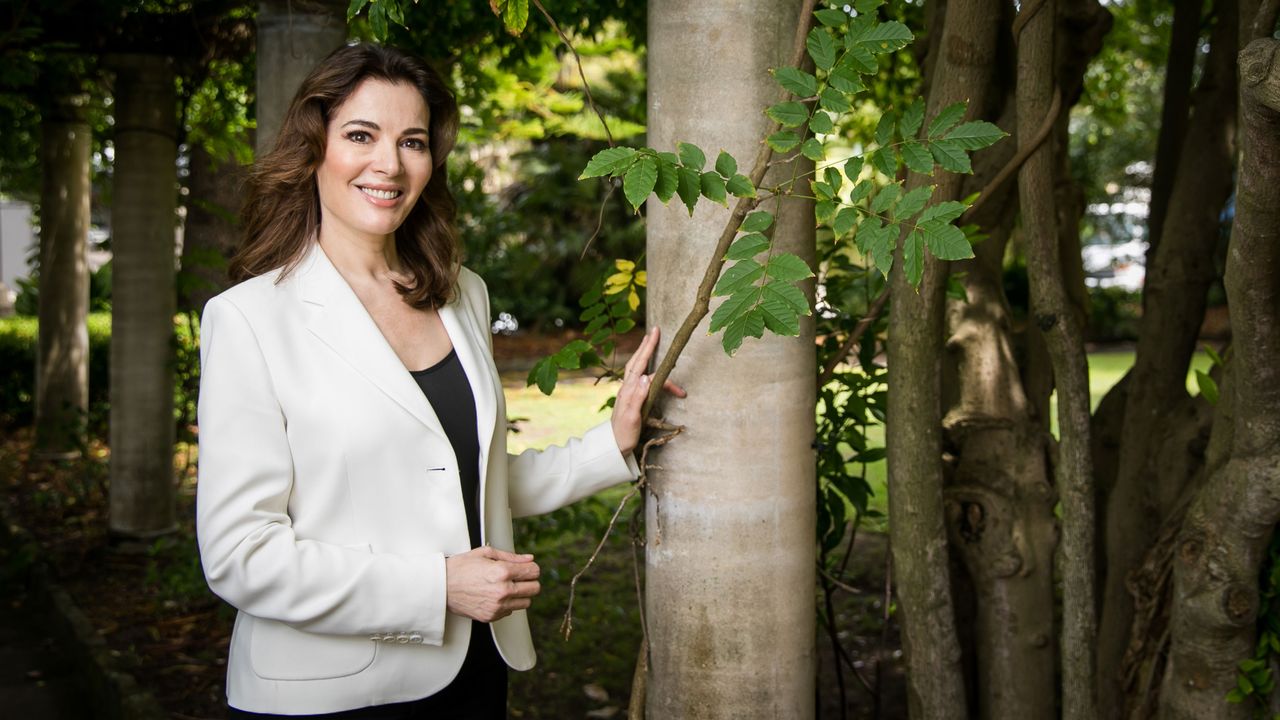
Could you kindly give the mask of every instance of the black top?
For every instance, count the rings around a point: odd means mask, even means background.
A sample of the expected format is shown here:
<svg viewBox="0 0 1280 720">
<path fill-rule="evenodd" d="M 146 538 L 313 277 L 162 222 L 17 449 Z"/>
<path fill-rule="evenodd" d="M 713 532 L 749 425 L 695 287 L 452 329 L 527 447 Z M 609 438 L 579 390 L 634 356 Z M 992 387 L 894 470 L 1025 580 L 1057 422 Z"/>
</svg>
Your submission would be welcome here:
<svg viewBox="0 0 1280 720">
<path fill-rule="evenodd" d="M 452 350 L 445 358 L 430 368 L 410 372 L 432 406 L 452 446 L 457 461 L 472 549 L 481 546 L 479 510 L 479 446 L 476 411 L 473 393 L 456 351 Z"/>
</svg>

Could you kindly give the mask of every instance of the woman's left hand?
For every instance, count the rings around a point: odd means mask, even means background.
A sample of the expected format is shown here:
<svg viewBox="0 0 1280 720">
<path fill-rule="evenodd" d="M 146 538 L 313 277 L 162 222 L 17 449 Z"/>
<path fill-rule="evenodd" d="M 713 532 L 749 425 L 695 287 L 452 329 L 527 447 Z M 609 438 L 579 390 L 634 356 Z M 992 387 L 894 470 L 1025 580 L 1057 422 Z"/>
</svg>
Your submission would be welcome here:
<svg viewBox="0 0 1280 720">
<path fill-rule="evenodd" d="M 617 395 L 611 420 L 614 436 L 620 450 L 624 455 L 633 451 L 637 445 L 642 425 L 641 410 L 647 397 L 652 379 L 645 371 L 659 343 L 660 331 L 656 326 L 647 332 L 639 347 L 625 365 L 622 386 Z M 686 397 L 686 391 L 668 379 L 664 385 L 664 389 L 677 397 Z"/>
</svg>

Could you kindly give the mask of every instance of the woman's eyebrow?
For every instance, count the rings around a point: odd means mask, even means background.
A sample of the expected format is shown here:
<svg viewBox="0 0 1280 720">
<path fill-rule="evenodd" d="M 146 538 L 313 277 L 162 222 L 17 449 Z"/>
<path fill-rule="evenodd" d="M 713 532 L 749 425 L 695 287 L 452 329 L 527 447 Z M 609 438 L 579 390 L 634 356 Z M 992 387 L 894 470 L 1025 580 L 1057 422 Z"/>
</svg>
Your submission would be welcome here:
<svg viewBox="0 0 1280 720">
<path fill-rule="evenodd" d="M 371 121 L 359 119 L 353 119 L 343 124 L 343 127 L 354 125 L 368 128 L 373 130 L 380 131 L 381 129 L 379 125 Z M 429 135 L 429 133 L 425 128 L 413 127 L 404 130 L 401 134 L 402 136 L 413 135 Z"/>
</svg>

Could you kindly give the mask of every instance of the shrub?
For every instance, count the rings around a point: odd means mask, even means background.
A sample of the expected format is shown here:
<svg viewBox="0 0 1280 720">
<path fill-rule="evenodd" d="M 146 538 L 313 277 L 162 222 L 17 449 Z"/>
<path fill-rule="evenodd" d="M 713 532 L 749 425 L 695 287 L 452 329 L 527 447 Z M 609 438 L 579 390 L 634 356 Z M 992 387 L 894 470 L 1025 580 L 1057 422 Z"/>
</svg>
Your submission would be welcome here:
<svg viewBox="0 0 1280 720">
<path fill-rule="evenodd" d="M 16 427 L 30 425 L 34 420 L 34 400 L 38 331 L 37 318 L 20 316 L 0 319 L 0 427 Z M 111 321 L 110 313 L 95 312 L 88 315 L 89 355 L 89 402 L 88 431 L 95 436 L 106 438 L 109 404 Z M 198 321 L 186 315 L 177 315 L 175 319 L 175 419 L 181 439 L 188 435 L 187 426 L 194 422 L 194 412 L 198 388 Z"/>
</svg>

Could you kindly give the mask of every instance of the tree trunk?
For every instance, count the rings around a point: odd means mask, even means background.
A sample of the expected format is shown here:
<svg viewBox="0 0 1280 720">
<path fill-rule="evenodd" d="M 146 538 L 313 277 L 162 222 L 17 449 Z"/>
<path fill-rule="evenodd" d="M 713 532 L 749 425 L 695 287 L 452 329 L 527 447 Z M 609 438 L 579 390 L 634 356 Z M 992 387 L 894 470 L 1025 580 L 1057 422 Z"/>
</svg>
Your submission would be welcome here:
<svg viewBox="0 0 1280 720">
<path fill-rule="evenodd" d="M 1236 686 L 1237 663 L 1254 655 L 1259 568 L 1280 516 L 1280 396 L 1280 298 L 1280 210 L 1275 191 L 1280 181 L 1280 41 L 1263 37 L 1250 43 L 1241 55 L 1243 152 L 1237 194 L 1237 209 L 1228 256 L 1226 282 L 1235 340 L 1232 375 L 1234 424 L 1230 461 L 1213 475 L 1192 506 L 1180 534 L 1174 564 L 1174 601 L 1171 627 L 1172 645 L 1162 695 L 1162 717 L 1180 720 L 1195 718 L 1248 718 L 1254 713 L 1250 703 L 1227 704 L 1224 696 Z"/>
<path fill-rule="evenodd" d="M 1059 445 L 1055 476 L 1062 507 L 1063 545 L 1061 573 L 1063 577 L 1062 667 L 1063 671 L 1063 717 L 1068 720 L 1091 720 L 1096 717 L 1092 647 L 1096 631 L 1093 564 L 1094 502 L 1089 446 L 1090 396 L 1079 309 L 1069 298 L 1061 269 L 1054 186 L 1054 155 L 1051 143 L 1034 150 L 1019 172 L 1021 218 L 1027 244 L 1032 316 L 1045 338 L 1058 391 Z M 1023 5 L 1019 16 L 1017 109 L 1020 147 L 1030 145 L 1035 129 L 1046 122 L 1054 93 L 1053 54 L 1056 17 L 1055 0 Z"/>
<path fill-rule="evenodd" d="M 1186 395 L 1185 378 L 1205 307 L 1207 290 L 1215 275 L 1210 258 L 1219 233 L 1219 215 L 1231 189 L 1236 117 L 1236 1 L 1218 0 L 1215 4 L 1217 17 L 1204 76 L 1195 94 L 1195 108 L 1181 155 L 1182 172 L 1176 179 L 1160 245 L 1148 273 L 1144 294 L 1146 311 L 1128 386 L 1115 487 L 1107 502 L 1106 533 L 1107 569 L 1098 651 L 1098 676 L 1102 718 L 1117 718 L 1122 701 L 1119 671 L 1133 617 L 1133 602 L 1125 586 L 1128 577 L 1149 550 L 1173 502 L 1184 489 L 1155 472 L 1154 465 L 1162 448 L 1159 438 L 1173 407 Z"/>
<path fill-rule="evenodd" d="M 175 527 L 173 449 L 175 430 L 172 360 L 176 205 L 176 105 L 174 72 L 167 58 L 147 55 L 122 55 L 111 59 L 115 70 L 115 148 L 113 226 L 113 331 L 111 348 L 110 491 L 110 529 L 117 536 L 143 538 L 171 531 Z"/>
<path fill-rule="evenodd" d="M 650 651 L 647 716 L 656 720 L 695 718 L 812 718 L 814 714 L 815 630 L 814 382 L 815 352 L 812 320 L 806 318 L 799 338 L 773 337 L 747 341 L 732 359 L 724 354 L 719 337 L 696 332 L 672 377 L 690 391 L 688 401 L 670 399 L 662 409 L 666 420 L 688 427 L 686 432 L 664 448 L 648 476 L 650 492 L 646 514 L 646 609 Z M 743 4 L 728 0 L 697 2 L 655 0 L 649 4 L 649 140 L 657 148 L 673 148 L 677 140 L 696 143 L 712 154 L 722 147 L 740 159 L 753 157 L 769 121 L 759 110 L 776 101 L 780 92 L 767 70 L 790 61 L 800 1 Z M 688 270 L 705 266 L 728 213 L 703 202 L 691 220 L 677 203 L 664 207 L 651 200 L 648 206 L 649 322 L 671 332 L 688 313 L 700 277 Z M 789 201 L 776 208 L 774 247 L 814 261 L 813 207 L 806 201 Z M 765 183 L 791 178 L 788 164 Z M 734 60 L 708 64 L 708 56 Z"/>
<path fill-rule="evenodd" d="M 260 0 L 257 19 L 257 53 L 256 154 L 260 157 L 273 147 L 280 124 L 297 88 L 311 69 L 345 41 L 347 31 L 344 12 L 347 3 L 334 0 Z"/>
<path fill-rule="evenodd" d="M 1149 206 L 1147 265 L 1151 266 L 1161 236 L 1181 150 L 1185 139 L 1190 107 L 1192 76 L 1200 33 L 1201 14 L 1205 0 L 1175 0 L 1168 59 L 1166 68 L 1160 129 L 1158 138 Z"/>
<path fill-rule="evenodd" d="M 200 143 L 195 143 L 191 148 L 188 210 L 184 227 L 179 293 L 179 308 L 199 312 L 209 299 L 227 287 L 226 262 L 236 246 L 238 238 L 235 219 L 239 212 L 241 199 L 240 187 L 244 179 L 244 170 L 231 158 L 217 159 L 211 158 Z"/>
<path fill-rule="evenodd" d="M 888 397 L 886 429 L 891 542 L 898 594 L 902 610 L 903 643 L 908 670 L 908 701 L 912 717 L 963 718 L 968 714 L 949 573 L 943 486 L 940 389 L 944 296 L 948 267 L 930 256 L 926 257 L 923 281 L 918 291 L 906 281 L 899 247 L 890 279 L 893 302 L 889 320 L 888 364 L 893 374 L 893 390 Z M 992 1 L 948 4 L 945 13 L 935 12 L 932 17 L 945 19 L 940 29 L 939 56 L 930 61 L 935 75 L 930 79 L 925 123 L 947 105 L 968 99 L 970 118 L 982 112 L 992 75 L 1002 4 Z M 961 177 L 943 173 L 938 179 L 932 202 L 957 199 L 961 191 Z M 910 173 L 907 182 L 908 189 L 922 185 L 931 178 Z"/>
<path fill-rule="evenodd" d="M 89 300 L 89 276 L 86 254 L 90 216 L 90 165 L 91 133 L 84 110 L 88 97 L 78 92 L 52 96 L 43 109 L 41 159 L 42 168 L 39 297 L 39 350 L 37 364 L 35 402 L 37 452 L 43 454 L 60 455 L 75 451 L 83 444 L 88 401 L 88 334 L 86 322 Z"/>
</svg>

